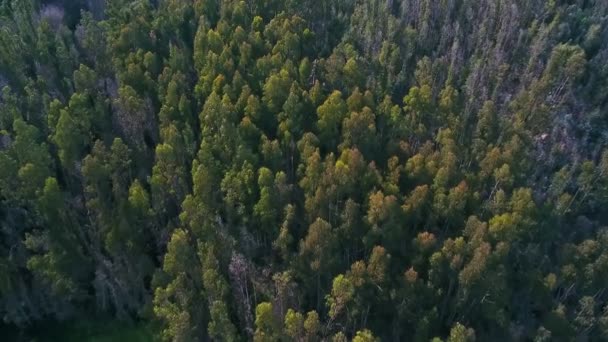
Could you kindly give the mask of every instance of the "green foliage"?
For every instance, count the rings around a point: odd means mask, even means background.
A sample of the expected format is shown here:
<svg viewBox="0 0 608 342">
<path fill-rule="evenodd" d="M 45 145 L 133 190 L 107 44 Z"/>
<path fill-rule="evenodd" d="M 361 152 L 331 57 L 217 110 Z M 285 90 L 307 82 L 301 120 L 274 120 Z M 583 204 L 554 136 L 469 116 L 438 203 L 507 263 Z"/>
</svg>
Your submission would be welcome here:
<svg viewBox="0 0 608 342">
<path fill-rule="evenodd" d="M 334 148 L 338 139 L 338 135 L 340 130 L 340 126 L 347 113 L 347 107 L 345 102 L 342 97 L 342 93 L 338 91 L 333 91 L 321 106 L 317 107 L 317 117 L 318 115 L 317 127 L 319 131 L 319 138 L 326 144 L 327 148 Z"/>
<path fill-rule="evenodd" d="M 74 1 L 0 0 L 0 253 L 0 314 L 6 324 L 25 331 L 19 337 L 45 339 L 32 332 L 48 323 L 105 318 L 158 325 L 149 332 L 119 324 L 104 337 L 92 326 L 89 334 L 66 331 L 64 339 L 161 340 L 354 341 L 403 340 L 423 341 L 524 340 L 606 340 L 608 328 L 608 216 L 603 209 L 608 203 L 608 68 L 607 6 L 604 1 L 505 0 L 496 4 L 486 1 L 332 1 L 148 0 Z"/>
<path fill-rule="evenodd" d="M 255 322 L 256 328 L 254 336 L 254 341 L 272 341 L 278 338 L 278 330 L 279 328 L 278 323 L 275 319 L 273 311 L 273 304 L 266 302 L 262 302 L 256 307 L 255 312 L 256 319 Z"/>
</svg>

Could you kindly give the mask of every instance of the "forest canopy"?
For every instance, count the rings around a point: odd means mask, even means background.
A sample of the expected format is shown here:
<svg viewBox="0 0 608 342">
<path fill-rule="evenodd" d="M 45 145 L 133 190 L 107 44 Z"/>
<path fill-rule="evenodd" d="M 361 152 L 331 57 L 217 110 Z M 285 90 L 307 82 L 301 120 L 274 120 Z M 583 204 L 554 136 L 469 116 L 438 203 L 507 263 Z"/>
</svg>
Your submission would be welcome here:
<svg viewBox="0 0 608 342">
<path fill-rule="evenodd" d="M 24 338 L 43 323 L 103 319 L 154 326 L 155 339 L 166 341 L 498 341 L 608 341 L 608 151 L 608 2 L 604 0 L 102 0 L 62 1 L 0 0 L 0 313 L 4 326 L 22 330 Z"/>
</svg>

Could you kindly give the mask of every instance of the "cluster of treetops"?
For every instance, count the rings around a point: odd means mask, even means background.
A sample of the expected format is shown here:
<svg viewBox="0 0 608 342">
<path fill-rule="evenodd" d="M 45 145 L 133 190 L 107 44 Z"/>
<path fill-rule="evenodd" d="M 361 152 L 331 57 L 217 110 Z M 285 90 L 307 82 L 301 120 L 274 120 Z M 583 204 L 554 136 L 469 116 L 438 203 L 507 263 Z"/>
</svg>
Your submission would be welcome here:
<svg viewBox="0 0 608 342">
<path fill-rule="evenodd" d="M 40 321 L 102 316 L 157 323 L 159 338 L 169 341 L 450 341 L 598 341 L 608 339 L 608 2 L 604 0 L 158 0 L 79 1 L 75 9 L 35 0 L 1 0 L 0 7 L 0 312 L 4 322 L 26 329 Z"/>
</svg>

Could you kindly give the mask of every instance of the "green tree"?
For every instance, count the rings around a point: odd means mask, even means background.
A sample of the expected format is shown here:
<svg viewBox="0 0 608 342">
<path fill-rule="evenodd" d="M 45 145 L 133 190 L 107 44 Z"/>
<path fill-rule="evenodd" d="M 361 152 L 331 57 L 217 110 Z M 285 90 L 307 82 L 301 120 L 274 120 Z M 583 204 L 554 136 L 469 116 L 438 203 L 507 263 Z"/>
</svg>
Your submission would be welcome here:
<svg viewBox="0 0 608 342">
<path fill-rule="evenodd" d="M 324 144 L 329 149 L 333 149 L 337 144 L 339 138 L 340 126 L 347 113 L 347 106 L 345 102 L 342 98 L 342 94 L 338 91 L 334 91 L 325 101 L 324 103 L 317 108 L 317 117 L 318 115 L 317 127 L 319 131 L 319 137 Z"/>
<path fill-rule="evenodd" d="M 200 294 L 202 277 L 195 250 L 190 243 L 187 233 L 181 229 L 177 229 L 173 233 L 170 241 L 167 246 L 167 251 L 163 261 L 162 272 L 154 294 L 154 314 L 162 320 L 164 326 L 162 332 L 164 338 L 175 341 L 191 341 L 203 335 L 204 328 L 203 323 L 204 311 L 198 302 Z"/>
<path fill-rule="evenodd" d="M 273 306 L 270 302 L 262 302 L 256 307 L 255 314 L 255 321 L 256 329 L 254 335 L 254 341 L 273 341 L 279 338 L 279 324 L 274 317 Z"/>
</svg>

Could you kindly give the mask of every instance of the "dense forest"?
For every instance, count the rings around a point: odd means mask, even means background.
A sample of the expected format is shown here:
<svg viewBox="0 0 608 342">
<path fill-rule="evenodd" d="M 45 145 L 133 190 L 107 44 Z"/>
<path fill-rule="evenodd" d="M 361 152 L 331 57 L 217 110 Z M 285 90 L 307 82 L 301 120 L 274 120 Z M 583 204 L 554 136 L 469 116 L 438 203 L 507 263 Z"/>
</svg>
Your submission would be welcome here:
<svg viewBox="0 0 608 342">
<path fill-rule="evenodd" d="M 0 0 L 0 313 L 4 326 L 21 331 L 22 340 L 42 325 L 104 319 L 153 327 L 154 340 L 168 341 L 539 341 L 608 341 L 608 0 L 84 0 L 76 1 Z"/>
</svg>

